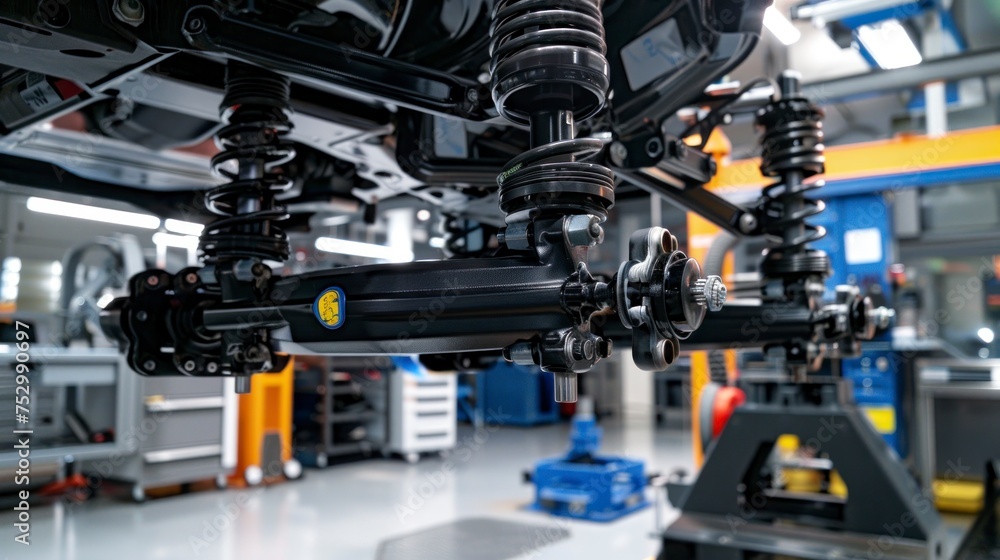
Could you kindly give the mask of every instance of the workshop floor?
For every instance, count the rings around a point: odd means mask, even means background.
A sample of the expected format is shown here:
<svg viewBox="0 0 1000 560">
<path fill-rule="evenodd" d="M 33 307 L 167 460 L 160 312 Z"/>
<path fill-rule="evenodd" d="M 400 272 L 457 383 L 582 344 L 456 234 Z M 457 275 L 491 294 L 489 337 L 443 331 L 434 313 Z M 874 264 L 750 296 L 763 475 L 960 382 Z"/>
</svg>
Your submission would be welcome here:
<svg viewBox="0 0 1000 560">
<path fill-rule="evenodd" d="M 0 511 L 0 559 L 90 560 L 96 558 L 167 559 L 199 558 L 233 560 L 335 559 L 374 560 L 381 541 L 463 519 L 484 517 L 539 524 L 538 544 L 517 558 L 537 560 L 575 558 L 639 560 L 656 555 L 658 544 L 650 535 L 654 528 L 653 507 L 608 524 L 566 521 L 521 509 L 532 500 L 532 487 L 522 483 L 522 472 L 540 458 L 561 454 L 567 446 L 567 424 L 528 429 L 505 427 L 476 432 L 469 426 L 460 427 L 458 448 L 447 459 L 431 456 L 412 466 L 398 459 L 377 459 L 307 471 L 304 480 L 257 489 L 200 492 L 150 501 L 141 505 L 102 498 L 76 507 L 42 506 L 32 509 L 30 548 L 12 544 L 11 512 Z M 678 467 L 691 468 L 690 433 L 683 429 L 653 429 L 648 422 L 630 422 L 626 430 L 621 424 L 606 425 L 603 452 L 646 459 L 648 471 L 668 473 Z M 569 538 L 549 544 L 546 528 L 569 530 Z"/>
</svg>

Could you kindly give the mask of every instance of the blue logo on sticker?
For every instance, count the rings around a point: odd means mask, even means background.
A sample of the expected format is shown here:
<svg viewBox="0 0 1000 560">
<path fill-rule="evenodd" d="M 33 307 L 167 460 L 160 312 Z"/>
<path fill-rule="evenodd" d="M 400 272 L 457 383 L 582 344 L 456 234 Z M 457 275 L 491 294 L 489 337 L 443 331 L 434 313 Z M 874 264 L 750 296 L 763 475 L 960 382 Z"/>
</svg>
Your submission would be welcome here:
<svg viewBox="0 0 1000 560">
<path fill-rule="evenodd" d="M 317 319 L 325 328 L 333 330 L 342 326 L 346 318 L 346 301 L 344 293 L 340 288 L 332 287 L 323 291 L 315 300 L 313 306 L 314 315 Z"/>
</svg>

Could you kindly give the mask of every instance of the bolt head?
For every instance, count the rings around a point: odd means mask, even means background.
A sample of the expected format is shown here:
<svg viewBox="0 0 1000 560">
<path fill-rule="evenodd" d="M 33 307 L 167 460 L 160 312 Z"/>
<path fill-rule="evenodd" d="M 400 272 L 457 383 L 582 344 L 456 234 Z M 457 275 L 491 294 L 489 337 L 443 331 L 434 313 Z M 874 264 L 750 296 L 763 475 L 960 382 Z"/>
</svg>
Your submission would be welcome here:
<svg viewBox="0 0 1000 560">
<path fill-rule="evenodd" d="M 727 293 L 727 288 L 723 283 L 721 277 L 713 275 L 696 280 L 694 285 L 690 289 L 690 294 L 696 304 L 706 308 L 710 311 L 715 312 L 721 309 L 726 299 Z"/>
<path fill-rule="evenodd" d="M 155 369 L 156 367 L 156 363 L 155 361 L 150 359 L 143 362 L 142 367 L 145 371 L 151 371 Z"/>
</svg>

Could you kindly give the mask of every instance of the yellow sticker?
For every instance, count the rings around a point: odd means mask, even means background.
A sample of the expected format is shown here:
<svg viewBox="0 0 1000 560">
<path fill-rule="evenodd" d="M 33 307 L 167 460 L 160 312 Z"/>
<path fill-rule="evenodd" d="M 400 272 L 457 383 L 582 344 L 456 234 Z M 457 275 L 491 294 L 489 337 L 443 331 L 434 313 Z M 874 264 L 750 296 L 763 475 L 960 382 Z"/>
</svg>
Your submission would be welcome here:
<svg viewBox="0 0 1000 560">
<path fill-rule="evenodd" d="M 346 317 L 345 308 L 345 296 L 342 290 L 336 287 L 332 287 L 325 290 L 318 296 L 314 302 L 313 309 L 314 314 L 318 321 L 325 327 L 329 329 L 336 329 L 342 326 Z"/>
</svg>

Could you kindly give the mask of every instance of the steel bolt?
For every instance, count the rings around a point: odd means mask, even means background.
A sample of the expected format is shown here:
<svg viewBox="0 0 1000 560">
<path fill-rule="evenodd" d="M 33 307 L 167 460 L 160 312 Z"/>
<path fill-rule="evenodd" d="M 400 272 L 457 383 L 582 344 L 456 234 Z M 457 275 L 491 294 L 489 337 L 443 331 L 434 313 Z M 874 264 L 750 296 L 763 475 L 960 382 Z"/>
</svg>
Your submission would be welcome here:
<svg viewBox="0 0 1000 560">
<path fill-rule="evenodd" d="M 557 402 L 576 402 L 578 398 L 577 373 L 568 373 L 556 372 L 554 375 L 554 400 Z"/>
<path fill-rule="evenodd" d="M 715 312 L 721 309 L 726 299 L 727 293 L 727 288 L 723 283 L 721 277 L 712 275 L 705 278 L 701 278 L 697 280 L 690 290 L 691 296 L 698 305 L 706 307 L 710 311 Z"/>
<path fill-rule="evenodd" d="M 610 148 L 610 155 L 613 162 L 618 165 L 623 165 L 628 156 L 628 151 L 624 144 L 620 142 L 614 142 Z"/>
<path fill-rule="evenodd" d="M 238 394 L 247 394 L 251 392 L 251 375 L 237 375 L 235 378 L 235 392 Z"/>
<path fill-rule="evenodd" d="M 156 363 L 154 360 L 150 359 L 143 362 L 142 366 L 145 371 L 153 371 L 156 367 Z"/>
<path fill-rule="evenodd" d="M 188 360 L 183 363 L 183 369 L 188 372 L 192 372 L 195 370 L 196 366 L 196 362 L 193 360 Z"/>
<path fill-rule="evenodd" d="M 657 137 L 653 137 L 648 140 L 645 147 L 646 149 L 647 156 L 651 158 L 657 158 L 663 155 L 664 148 L 663 143 L 661 139 Z"/>
<path fill-rule="evenodd" d="M 204 20 L 200 17 L 196 17 L 189 20 L 186 26 L 186 30 L 191 33 L 198 33 L 203 29 L 205 24 Z"/>
<path fill-rule="evenodd" d="M 601 239 L 604 233 L 603 229 L 597 221 L 593 221 L 590 225 L 589 232 L 591 236 L 595 239 Z"/>
<path fill-rule="evenodd" d="M 147 320 L 148 319 L 148 315 L 146 311 L 141 310 L 136 313 L 136 319 L 141 322 L 143 322 Z"/>
<path fill-rule="evenodd" d="M 147 277 L 146 281 L 147 285 L 151 287 L 155 287 L 158 286 L 160 281 L 158 276 L 154 275 L 152 275 Z"/>
<path fill-rule="evenodd" d="M 589 361 L 594 360 L 596 349 L 594 341 L 589 339 L 576 340 L 573 345 L 573 356 L 574 360 Z"/>
<path fill-rule="evenodd" d="M 112 11 L 115 16 L 121 21 L 134 27 L 140 25 L 144 20 L 144 6 L 137 0 L 118 0 L 113 6 Z"/>
</svg>

